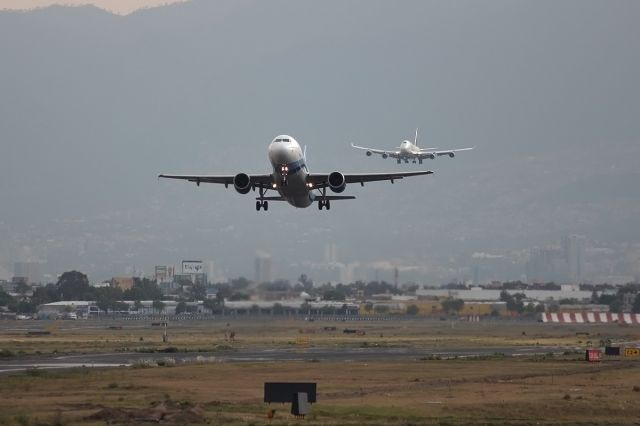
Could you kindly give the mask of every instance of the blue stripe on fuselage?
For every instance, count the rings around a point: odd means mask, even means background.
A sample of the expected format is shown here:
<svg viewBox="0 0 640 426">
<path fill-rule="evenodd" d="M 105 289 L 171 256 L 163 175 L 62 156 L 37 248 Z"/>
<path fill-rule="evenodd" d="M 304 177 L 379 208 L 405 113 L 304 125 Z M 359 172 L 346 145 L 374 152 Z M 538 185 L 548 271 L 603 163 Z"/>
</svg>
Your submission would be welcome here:
<svg viewBox="0 0 640 426">
<path fill-rule="evenodd" d="M 287 164 L 288 170 L 288 174 L 294 174 L 298 172 L 299 170 L 304 169 L 308 172 L 305 162 L 304 158 L 301 159 Z"/>
</svg>

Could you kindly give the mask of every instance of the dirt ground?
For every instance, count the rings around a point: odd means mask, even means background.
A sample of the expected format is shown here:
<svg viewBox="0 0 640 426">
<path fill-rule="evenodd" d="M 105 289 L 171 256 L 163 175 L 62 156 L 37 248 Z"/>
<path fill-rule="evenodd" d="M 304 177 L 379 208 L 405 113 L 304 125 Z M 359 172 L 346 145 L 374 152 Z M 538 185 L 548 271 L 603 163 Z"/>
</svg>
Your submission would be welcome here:
<svg viewBox="0 0 640 426">
<path fill-rule="evenodd" d="M 466 424 L 640 424 L 640 360 L 608 359 L 599 363 L 586 363 L 579 351 L 569 350 L 563 355 L 508 357 L 498 354 L 486 357 L 451 359 L 413 359 L 406 361 L 379 360 L 370 362 L 291 361 L 287 362 L 220 362 L 147 368 L 77 369 L 62 371 L 30 370 L 21 374 L 0 376 L 0 425 L 89 424 L 158 422 L 162 424 L 315 424 L 353 425 Z M 513 322 L 490 324 L 427 322 L 418 321 L 355 323 L 284 321 L 236 321 L 229 324 L 196 322 L 170 325 L 170 344 L 189 350 L 225 344 L 257 348 L 296 344 L 300 336 L 308 337 L 309 345 L 319 347 L 369 345 L 441 348 L 536 345 L 558 345 L 578 348 L 610 339 L 615 342 L 638 340 L 640 329 L 615 326 L 566 326 Z M 59 351 L 103 351 L 129 346 L 161 347 L 160 330 L 148 324 L 118 324 L 123 329 L 110 329 L 111 323 L 64 323 L 47 336 L 29 337 L 13 323 L 0 325 L 0 349 L 27 353 Z M 263 404 L 263 384 L 268 381 L 308 381 L 318 383 L 318 401 L 304 420 L 289 415 L 290 405 Z M 365 336 L 343 335 L 342 328 L 364 329 Z M 237 342 L 225 342 L 224 331 L 236 331 Z M 266 418 L 269 409 L 276 409 L 274 419 Z M 323 330 L 337 325 L 335 332 Z"/>
</svg>

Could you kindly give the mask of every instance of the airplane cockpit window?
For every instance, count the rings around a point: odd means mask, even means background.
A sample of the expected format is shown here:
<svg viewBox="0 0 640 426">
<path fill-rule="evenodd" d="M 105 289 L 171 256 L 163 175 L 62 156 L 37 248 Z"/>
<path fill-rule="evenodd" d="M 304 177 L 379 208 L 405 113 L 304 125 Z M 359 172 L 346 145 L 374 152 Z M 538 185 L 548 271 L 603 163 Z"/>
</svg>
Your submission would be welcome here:
<svg viewBox="0 0 640 426">
<path fill-rule="evenodd" d="M 282 139 L 282 142 L 290 142 L 290 140 L 288 139 Z"/>
</svg>

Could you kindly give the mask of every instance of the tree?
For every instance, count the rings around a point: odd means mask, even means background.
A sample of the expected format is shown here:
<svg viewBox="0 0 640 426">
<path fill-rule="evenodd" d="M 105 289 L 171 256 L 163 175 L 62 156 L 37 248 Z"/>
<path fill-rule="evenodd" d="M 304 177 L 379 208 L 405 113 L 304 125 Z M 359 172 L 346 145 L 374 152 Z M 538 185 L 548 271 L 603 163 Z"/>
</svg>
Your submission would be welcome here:
<svg viewBox="0 0 640 426">
<path fill-rule="evenodd" d="M 303 290 L 308 293 L 312 292 L 313 290 L 313 281 L 305 274 L 301 274 L 299 278 L 298 277 L 298 281 L 301 287 L 301 290 Z"/>
<path fill-rule="evenodd" d="M 244 277 L 239 277 L 231 280 L 230 285 L 233 289 L 238 290 L 242 290 L 246 289 L 250 286 L 251 282 L 252 281 L 250 281 Z"/>
<path fill-rule="evenodd" d="M 59 297 L 57 288 L 55 284 L 48 284 L 44 287 L 39 287 L 35 289 L 31 298 L 32 303 L 36 306 L 48 303 L 59 301 Z"/>
<path fill-rule="evenodd" d="M 635 313 L 640 313 L 640 293 L 636 295 L 632 308 L 632 312 Z"/>
<path fill-rule="evenodd" d="M 249 295 L 244 293 L 236 292 L 237 293 L 233 293 L 229 298 L 230 301 L 236 301 L 249 300 Z"/>
<path fill-rule="evenodd" d="M 160 300 L 154 300 L 152 303 L 152 307 L 155 313 L 156 310 L 160 315 L 164 310 L 166 305 L 165 304 L 165 303 Z"/>
<path fill-rule="evenodd" d="M 14 297 L 13 297 L 7 293 L 0 289 L 0 306 L 6 306 L 10 312 L 15 312 L 17 308 L 17 302 Z"/>
<path fill-rule="evenodd" d="M 408 315 L 416 316 L 419 312 L 419 309 L 417 305 L 412 304 L 408 306 L 407 305 L 406 314 Z"/>
<path fill-rule="evenodd" d="M 376 305 L 374 308 L 374 312 L 378 314 L 384 314 L 388 313 L 389 309 L 389 307 L 385 305 Z"/>
<path fill-rule="evenodd" d="M 203 302 L 203 307 L 211 312 L 211 314 L 218 314 L 222 312 L 223 307 L 223 303 L 218 303 L 220 302 L 216 299 L 205 299 Z"/>
<path fill-rule="evenodd" d="M 337 289 L 328 289 L 330 290 L 326 290 L 323 294 L 322 299 L 328 301 L 343 301 L 347 298 L 346 297 L 344 293 Z"/>
<path fill-rule="evenodd" d="M 273 313 L 277 315 L 279 315 L 283 314 L 285 309 L 284 309 L 283 305 L 279 303 L 275 303 L 273 307 Z"/>
<path fill-rule="evenodd" d="M 443 309 L 447 314 L 456 313 L 460 311 L 464 306 L 464 301 L 461 299 L 457 299 L 449 298 L 442 301 L 441 305 Z"/>
<path fill-rule="evenodd" d="M 181 314 L 185 312 L 187 312 L 187 306 L 185 302 L 184 301 L 180 301 L 176 306 L 175 310 L 175 314 Z"/>
<path fill-rule="evenodd" d="M 204 284 L 200 282 L 196 282 L 190 286 L 189 295 L 192 301 L 196 301 L 203 300 L 206 298 L 207 289 L 205 285 Z"/>
<path fill-rule="evenodd" d="M 62 274 L 58 280 L 56 285 L 58 290 L 58 293 L 61 300 L 90 300 L 94 298 L 93 290 L 90 286 L 86 275 L 77 271 L 70 271 Z"/>
<path fill-rule="evenodd" d="M 161 290 L 158 286 L 155 280 L 151 280 L 147 278 L 139 279 L 141 278 L 134 278 L 134 282 L 132 287 L 124 292 L 122 296 L 125 300 L 158 300 L 162 298 L 163 294 Z"/>
<path fill-rule="evenodd" d="M 17 283 L 15 287 L 15 291 L 19 294 L 20 294 L 21 299 L 25 299 L 26 295 L 30 290 L 31 292 L 31 288 L 25 281 L 21 281 Z"/>
</svg>

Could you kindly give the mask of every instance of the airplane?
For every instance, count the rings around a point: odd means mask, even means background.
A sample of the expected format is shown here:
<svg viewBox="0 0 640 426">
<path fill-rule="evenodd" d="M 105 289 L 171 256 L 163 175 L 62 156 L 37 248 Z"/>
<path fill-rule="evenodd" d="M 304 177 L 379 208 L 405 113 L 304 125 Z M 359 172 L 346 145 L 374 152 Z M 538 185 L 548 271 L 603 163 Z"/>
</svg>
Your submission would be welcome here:
<svg viewBox="0 0 640 426">
<path fill-rule="evenodd" d="M 437 150 L 437 148 L 420 148 L 417 143 L 418 129 L 416 129 L 415 138 L 413 143 L 405 139 L 398 148 L 398 151 L 383 150 L 357 146 L 352 143 L 351 146 L 356 149 L 366 150 L 366 155 L 370 157 L 373 153 L 379 154 L 385 159 L 389 157 L 397 159 L 397 163 L 400 164 L 404 160 L 407 164 L 411 158 L 415 164 L 417 159 L 420 165 L 424 159 L 434 159 L 441 156 L 448 156 L 452 159 L 457 152 L 472 150 L 475 147 L 449 150 Z"/>
<path fill-rule="evenodd" d="M 158 178 L 178 179 L 193 182 L 198 186 L 202 183 L 212 183 L 223 184 L 227 189 L 231 184 L 239 194 L 246 194 L 257 189 L 259 194 L 256 198 L 256 211 L 268 211 L 268 201 L 285 201 L 296 208 L 305 208 L 317 201 L 319 210 L 325 209 L 330 210 L 330 201 L 338 200 L 355 199 L 355 196 L 339 195 L 327 195 L 327 188 L 336 193 L 342 193 L 348 184 L 358 183 L 363 187 L 365 182 L 388 180 L 392 183 L 406 177 L 432 174 L 432 171 L 349 174 L 336 171 L 329 173 L 309 173 L 306 162 L 306 146 L 304 152 L 297 141 L 289 135 L 279 135 L 273 139 L 268 148 L 268 156 L 274 171 L 268 174 L 253 174 L 239 173 L 235 175 L 188 175 L 160 174 Z M 271 190 L 278 193 L 274 196 L 265 195 Z"/>
</svg>

